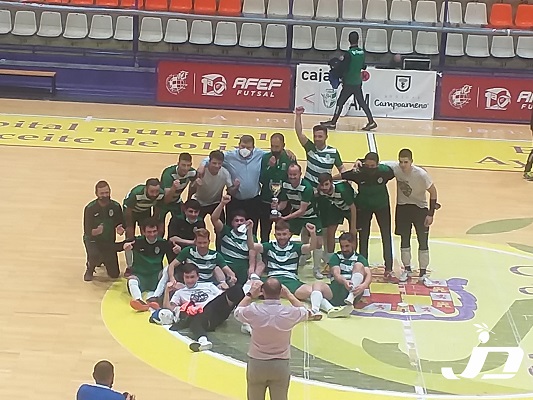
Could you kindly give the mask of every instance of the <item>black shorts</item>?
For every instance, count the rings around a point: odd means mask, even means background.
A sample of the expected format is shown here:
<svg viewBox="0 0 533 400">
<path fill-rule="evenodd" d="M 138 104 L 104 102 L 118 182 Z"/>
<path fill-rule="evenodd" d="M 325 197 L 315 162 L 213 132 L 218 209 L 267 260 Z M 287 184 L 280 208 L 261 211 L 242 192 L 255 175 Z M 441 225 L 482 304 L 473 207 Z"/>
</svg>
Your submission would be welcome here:
<svg viewBox="0 0 533 400">
<path fill-rule="evenodd" d="M 152 208 L 140 212 L 132 212 L 132 220 L 133 228 L 135 228 L 138 224 L 140 228 L 140 226 L 143 221 L 147 219 L 152 217 Z M 125 222 L 123 226 L 125 228 L 129 227 L 129 225 L 125 219 Z"/>
<path fill-rule="evenodd" d="M 429 227 L 424 226 L 425 220 L 428 214 L 428 208 L 421 208 L 413 204 L 407 204 L 405 205 L 397 205 L 395 215 L 395 234 L 402 236 L 411 234 L 412 226 L 414 226 L 418 236 L 419 234 L 429 232 Z"/>
<path fill-rule="evenodd" d="M 116 279 L 120 274 L 116 247 L 115 243 L 99 243 L 94 241 L 84 240 L 84 244 L 86 249 L 87 260 L 89 267 L 93 268 L 103 264 L 105 267 L 109 276 Z"/>
</svg>

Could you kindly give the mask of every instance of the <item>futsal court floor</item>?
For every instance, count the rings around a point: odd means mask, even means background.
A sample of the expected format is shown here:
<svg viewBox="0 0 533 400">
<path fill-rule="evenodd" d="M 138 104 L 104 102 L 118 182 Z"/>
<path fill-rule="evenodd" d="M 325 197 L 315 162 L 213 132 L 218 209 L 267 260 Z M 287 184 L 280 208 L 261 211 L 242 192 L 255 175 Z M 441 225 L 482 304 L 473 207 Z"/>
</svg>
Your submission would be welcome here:
<svg viewBox="0 0 533 400">
<path fill-rule="evenodd" d="M 284 114 L 36 101 L 0 100 L 0 166 L 2 173 L 0 208 L 1 277 L 0 306 L 0 399 L 45 400 L 72 399 L 80 383 L 91 381 L 92 366 L 100 359 L 110 359 L 116 366 L 115 388 L 135 393 L 138 400 L 197 399 L 245 399 L 245 355 L 249 338 L 241 334 L 232 318 L 212 336 L 213 352 L 190 354 L 186 335 L 170 334 L 165 328 L 148 323 L 148 315 L 131 311 L 123 280 L 112 282 L 100 270 L 92 283 L 83 282 L 85 255 L 82 243 L 82 209 L 94 197 L 94 183 L 103 178 L 111 184 L 112 197 L 120 202 L 131 188 L 151 177 L 159 177 L 164 168 L 176 162 L 178 152 L 192 152 L 195 166 L 213 149 L 236 146 L 240 134 L 254 134 L 257 146 L 267 149 L 272 132 L 284 133 L 287 147 L 295 152 L 299 160 L 306 159 L 293 131 L 293 114 Z M 529 126 L 456 122 L 379 119 L 376 133 L 361 133 L 362 118 L 343 118 L 335 132 L 330 133 L 329 144 L 338 148 L 347 167 L 375 147 L 383 160 L 394 160 L 402 147 L 413 149 L 415 163 L 426 168 L 434 180 L 442 206 L 430 230 L 431 275 L 440 285 L 430 290 L 413 282 L 398 286 L 382 282 L 380 241 L 372 239 L 369 256 L 375 275 L 370 294 L 348 320 L 327 320 L 301 324 L 294 330 L 291 399 L 327 399 L 472 398 L 479 395 L 491 398 L 533 398 L 533 378 L 529 372 L 533 350 L 533 289 L 532 196 L 533 184 L 522 179 L 523 164 L 532 145 Z M 485 379 L 486 374 L 501 374 L 507 357 L 500 348 L 520 348 L 524 352 L 517 369 L 508 379 Z M 460 376 L 472 355 L 487 347 L 497 347 L 474 377 Z M 305 132 L 324 117 L 304 115 Z M 440 372 L 449 366 L 460 379 L 448 380 Z M 305 279 L 311 278 L 309 265 L 300 272 Z M 395 198 L 395 182 L 390 183 L 391 198 Z"/>
</svg>

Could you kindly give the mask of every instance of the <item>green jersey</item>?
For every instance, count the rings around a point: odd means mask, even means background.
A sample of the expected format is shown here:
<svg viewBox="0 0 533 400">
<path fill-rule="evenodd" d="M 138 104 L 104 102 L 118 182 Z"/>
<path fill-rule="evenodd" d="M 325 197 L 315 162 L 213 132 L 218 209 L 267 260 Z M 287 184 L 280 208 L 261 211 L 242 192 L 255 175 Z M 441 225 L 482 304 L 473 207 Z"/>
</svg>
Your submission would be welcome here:
<svg viewBox="0 0 533 400">
<path fill-rule="evenodd" d="M 220 234 L 221 236 L 221 246 L 220 251 L 230 267 L 234 265 L 239 266 L 249 266 L 249 257 L 247 241 L 247 233 L 241 234 L 225 224 Z"/>
<path fill-rule="evenodd" d="M 315 208 L 316 207 L 314 195 L 314 189 L 311 183 L 306 180 L 301 180 L 299 184 L 295 189 L 290 182 L 283 182 L 280 197 L 280 201 L 288 201 L 291 208 L 291 213 L 296 211 L 301 208 L 301 202 L 309 203 L 309 204 L 305 213 L 299 218 L 316 218 L 317 214 Z"/>
<path fill-rule="evenodd" d="M 333 191 L 330 195 L 319 190 L 318 192 L 321 198 L 325 199 L 333 205 L 339 209 L 343 211 L 348 211 L 354 202 L 356 195 L 354 190 L 351 185 L 346 182 L 341 181 L 337 181 L 333 183 Z"/>
<path fill-rule="evenodd" d="M 219 252 L 209 249 L 207 254 L 203 255 L 200 254 L 195 246 L 188 246 L 181 251 L 176 258 L 180 263 L 193 263 L 199 268 L 199 282 L 213 282 L 213 272 L 217 265 L 221 268 L 226 267 L 226 262 Z"/>
<path fill-rule="evenodd" d="M 164 190 L 161 188 L 159 194 L 155 200 L 148 198 L 146 194 L 146 185 L 140 184 L 133 188 L 127 195 L 124 200 L 123 205 L 124 209 L 129 208 L 134 212 L 140 213 L 146 211 L 150 209 L 154 206 L 162 203 L 164 198 Z"/>
<path fill-rule="evenodd" d="M 339 267 L 341 271 L 341 275 L 349 280 L 351 278 L 353 267 L 356 262 L 362 263 L 365 267 L 369 266 L 367 259 L 355 252 L 349 255 L 344 255 L 340 250 L 332 255 L 328 263 L 331 268 L 335 267 Z M 334 280 L 334 278 L 331 279 Z"/>
<path fill-rule="evenodd" d="M 389 195 L 386 184 L 389 181 L 394 178 L 394 173 L 391 168 L 383 164 L 378 164 L 377 168 L 362 168 L 358 170 L 347 171 L 341 174 L 342 178 L 347 180 L 356 182 L 358 186 L 358 194 L 355 201 L 358 208 L 369 211 L 375 211 L 390 206 Z"/>
<path fill-rule="evenodd" d="M 277 158 L 275 166 L 271 167 L 269 161 L 273 154 L 269 152 L 264 155 L 262 159 L 261 167 L 260 182 L 262 186 L 260 195 L 263 202 L 271 203 L 273 196 L 270 186 L 271 183 L 281 183 L 287 180 L 287 172 L 289 165 L 295 163 L 287 155 L 285 151 L 283 151 L 278 159 Z"/>
<path fill-rule="evenodd" d="M 189 183 L 194 181 L 196 177 L 196 171 L 194 168 L 190 168 L 188 172 L 183 176 L 178 174 L 178 165 L 173 165 L 164 169 L 161 176 L 161 185 L 163 190 L 171 188 L 177 179 L 179 181 L 179 185 L 172 198 L 172 201 L 166 205 L 166 209 L 177 211 L 181 211 L 181 205 L 182 201 L 181 196 L 183 192 L 186 188 Z"/>
<path fill-rule="evenodd" d="M 175 256 L 172 251 L 172 247 L 168 241 L 158 237 L 154 243 L 149 243 L 145 236 L 137 236 L 133 245 L 133 257 L 132 274 L 139 277 L 143 285 L 143 291 L 154 290 L 159 279 L 159 275 L 163 268 L 163 260 L 166 255 L 167 261 L 172 260 Z"/>
<path fill-rule="evenodd" d="M 273 276 L 277 277 L 282 276 L 294 279 L 298 279 L 297 275 L 298 271 L 298 265 L 299 259 L 302 254 L 301 250 L 302 246 L 301 244 L 289 242 L 283 249 L 275 240 L 267 243 L 262 243 L 263 249 L 263 254 L 266 255 L 266 266 L 268 277 Z"/>
<path fill-rule="evenodd" d="M 308 140 L 305 145 L 304 148 L 306 152 L 307 166 L 305 174 L 305 178 L 311 182 L 314 188 L 318 186 L 318 177 L 320 173 L 330 173 L 331 175 L 334 166 L 339 167 L 342 165 L 341 157 L 337 149 L 328 145 L 323 149 L 319 150 L 312 141 Z"/>
<path fill-rule="evenodd" d="M 84 228 L 84 240 L 94 241 L 101 243 L 115 243 L 115 229 L 118 225 L 123 224 L 123 214 L 122 209 L 119 203 L 113 200 L 112 200 L 105 206 L 101 206 L 97 199 L 90 202 L 84 209 L 84 218 L 83 222 Z M 96 229 L 101 223 L 103 226 L 103 231 L 100 235 L 92 236 L 92 229 Z"/>
<path fill-rule="evenodd" d="M 359 85 L 362 83 L 361 72 L 365 65 L 365 55 L 364 50 L 358 47 L 351 47 L 343 56 L 349 58 L 349 63 L 347 69 L 344 74 L 343 79 L 343 84 L 350 85 Z"/>
</svg>

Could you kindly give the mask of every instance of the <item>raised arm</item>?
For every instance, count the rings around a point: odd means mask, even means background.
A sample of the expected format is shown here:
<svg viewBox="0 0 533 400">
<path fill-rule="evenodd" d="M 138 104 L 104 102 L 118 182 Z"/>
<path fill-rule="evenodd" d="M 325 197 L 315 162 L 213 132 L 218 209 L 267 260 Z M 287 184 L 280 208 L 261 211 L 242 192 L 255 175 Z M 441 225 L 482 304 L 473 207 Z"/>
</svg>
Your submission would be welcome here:
<svg viewBox="0 0 533 400">
<path fill-rule="evenodd" d="M 257 253 L 263 254 L 263 248 L 262 244 L 258 243 L 255 243 L 254 240 L 252 231 L 253 227 L 253 222 L 252 220 L 248 220 L 246 221 L 247 231 L 247 243 L 249 251 L 253 250 Z"/>
<path fill-rule="evenodd" d="M 302 107 L 300 106 L 295 109 L 295 130 L 299 141 L 302 146 L 305 147 L 309 140 L 304 134 L 303 132 L 302 115 L 305 111 L 306 110 Z"/>
<path fill-rule="evenodd" d="M 226 205 L 231 201 L 231 196 L 227 195 L 223 195 L 221 201 L 215 209 L 211 215 L 211 221 L 217 234 L 221 232 L 224 226 L 224 225 L 220 218 L 223 210 Z"/>
<path fill-rule="evenodd" d="M 309 254 L 318 247 L 318 240 L 316 232 L 316 226 L 308 222 L 305 226 L 308 231 L 310 235 L 310 240 L 309 244 L 302 245 L 302 246 L 301 250 L 302 254 Z"/>
</svg>

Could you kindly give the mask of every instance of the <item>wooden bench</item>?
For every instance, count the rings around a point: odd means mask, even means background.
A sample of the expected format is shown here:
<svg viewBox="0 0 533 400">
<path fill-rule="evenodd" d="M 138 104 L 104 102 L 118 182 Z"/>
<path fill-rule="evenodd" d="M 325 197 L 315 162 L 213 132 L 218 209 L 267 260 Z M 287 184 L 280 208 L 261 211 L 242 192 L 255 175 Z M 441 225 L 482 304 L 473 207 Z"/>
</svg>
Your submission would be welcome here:
<svg viewBox="0 0 533 400">
<path fill-rule="evenodd" d="M 12 76 L 29 77 L 46 78 L 51 79 L 51 89 L 50 93 L 55 96 L 56 92 L 56 72 L 50 71 L 44 71 L 22 70 L 4 69 L 0 69 L 0 75 Z"/>
</svg>

